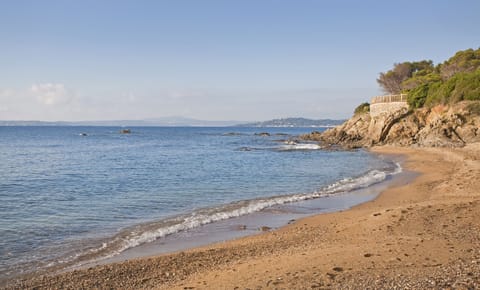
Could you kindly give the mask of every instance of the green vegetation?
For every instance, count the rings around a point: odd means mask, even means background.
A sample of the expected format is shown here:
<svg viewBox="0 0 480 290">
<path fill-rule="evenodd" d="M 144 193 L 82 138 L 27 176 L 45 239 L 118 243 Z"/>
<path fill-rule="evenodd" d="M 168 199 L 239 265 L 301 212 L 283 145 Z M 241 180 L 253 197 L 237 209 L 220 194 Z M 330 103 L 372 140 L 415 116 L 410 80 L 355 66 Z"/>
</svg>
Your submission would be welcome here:
<svg viewBox="0 0 480 290">
<path fill-rule="evenodd" d="M 370 112 L 370 104 L 367 102 L 365 102 L 356 107 L 357 108 L 354 111 L 355 116 L 357 114 L 367 113 Z"/>
<path fill-rule="evenodd" d="M 429 88 L 428 84 L 423 84 L 411 90 L 410 91 L 408 95 L 407 101 L 410 107 L 413 108 L 418 108 L 423 107 L 426 101 L 428 96 Z"/>
<path fill-rule="evenodd" d="M 480 100 L 480 48 L 476 50 L 470 49 L 458 52 L 452 57 L 443 63 L 434 66 L 432 61 L 426 60 L 415 62 L 407 62 L 395 64 L 393 69 L 385 73 L 381 73 L 377 81 L 386 92 L 392 94 L 404 93 L 408 94 L 408 102 L 411 108 L 417 108 L 439 104 L 455 103 L 464 100 Z"/>
</svg>

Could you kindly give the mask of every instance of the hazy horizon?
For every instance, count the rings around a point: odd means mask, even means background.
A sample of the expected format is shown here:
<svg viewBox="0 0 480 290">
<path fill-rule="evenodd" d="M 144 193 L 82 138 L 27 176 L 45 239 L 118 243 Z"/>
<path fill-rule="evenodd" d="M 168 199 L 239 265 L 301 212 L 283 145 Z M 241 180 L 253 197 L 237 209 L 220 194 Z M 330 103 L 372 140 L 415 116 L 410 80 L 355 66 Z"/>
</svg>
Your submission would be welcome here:
<svg viewBox="0 0 480 290">
<path fill-rule="evenodd" d="M 380 1 L 338 1 L 331 3 L 316 1 L 213 1 L 92 1 L 71 2 L 47 0 L 43 1 L 13 1 L 0 3 L 0 64 L 0 120 L 78 121 L 137 120 L 175 116 L 212 121 L 238 120 L 242 122 L 259 121 L 292 116 L 314 119 L 344 119 L 350 117 L 356 105 L 382 93 L 376 82 L 379 73 L 389 69 L 397 62 L 430 59 L 436 63 L 444 61 L 457 51 L 480 46 L 478 35 L 480 2 L 471 0 L 457 1 L 403 1 L 399 3 Z"/>
<path fill-rule="evenodd" d="M 154 124 L 158 124 L 171 122 L 173 124 L 194 124 L 203 122 L 208 123 L 228 124 L 226 126 L 237 125 L 242 125 L 252 123 L 258 123 L 281 120 L 296 119 L 303 119 L 317 121 L 331 120 L 336 121 L 343 121 L 346 119 L 340 118 L 337 119 L 333 118 L 306 118 L 302 116 L 288 116 L 277 118 L 270 119 L 250 120 L 218 120 L 198 119 L 179 116 L 167 116 L 163 117 L 156 118 L 136 119 L 116 119 L 94 120 L 79 120 L 75 121 L 55 120 L 50 121 L 34 120 L 33 119 L 27 120 L 0 120 L 0 123 L 4 122 L 19 123 L 56 123 L 79 124 L 84 124 L 82 123 L 91 124 L 112 123 L 125 122 L 129 122 L 133 123 L 138 122 L 142 122 Z"/>
</svg>

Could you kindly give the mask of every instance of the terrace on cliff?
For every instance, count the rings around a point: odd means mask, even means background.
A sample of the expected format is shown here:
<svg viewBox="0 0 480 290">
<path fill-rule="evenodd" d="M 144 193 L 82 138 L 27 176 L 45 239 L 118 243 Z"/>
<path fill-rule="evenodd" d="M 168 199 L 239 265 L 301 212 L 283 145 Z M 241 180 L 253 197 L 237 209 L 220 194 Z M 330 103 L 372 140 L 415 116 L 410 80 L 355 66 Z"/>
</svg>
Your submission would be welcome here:
<svg viewBox="0 0 480 290">
<path fill-rule="evenodd" d="M 396 95 L 392 95 L 378 96 L 372 98 L 370 104 L 370 117 L 376 117 L 382 114 L 391 114 L 397 111 L 404 109 L 408 109 L 407 94 L 400 94 Z"/>
</svg>

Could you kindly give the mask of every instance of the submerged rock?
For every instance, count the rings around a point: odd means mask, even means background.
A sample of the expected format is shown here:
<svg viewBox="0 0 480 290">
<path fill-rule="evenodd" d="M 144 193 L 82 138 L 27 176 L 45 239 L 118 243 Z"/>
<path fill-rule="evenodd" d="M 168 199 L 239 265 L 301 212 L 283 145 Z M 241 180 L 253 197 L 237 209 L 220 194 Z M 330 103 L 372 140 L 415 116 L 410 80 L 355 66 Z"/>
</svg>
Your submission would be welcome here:
<svg viewBox="0 0 480 290">
<path fill-rule="evenodd" d="M 272 230 L 271 229 L 271 227 L 266 226 L 262 226 L 258 229 L 264 232 Z"/>
<path fill-rule="evenodd" d="M 230 132 L 222 134 L 222 136 L 239 136 L 244 134 L 241 133 L 233 132 Z"/>
<path fill-rule="evenodd" d="M 255 150 L 253 148 L 249 147 L 241 147 L 237 150 L 240 151 L 250 151 Z"/>
</svg>

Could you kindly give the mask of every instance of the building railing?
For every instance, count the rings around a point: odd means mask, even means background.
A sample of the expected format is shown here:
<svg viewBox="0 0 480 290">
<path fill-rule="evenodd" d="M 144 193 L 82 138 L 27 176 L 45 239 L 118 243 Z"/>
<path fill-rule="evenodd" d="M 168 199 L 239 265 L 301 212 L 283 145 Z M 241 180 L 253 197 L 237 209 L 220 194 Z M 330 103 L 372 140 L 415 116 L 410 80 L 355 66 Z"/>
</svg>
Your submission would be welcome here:
<svg viewBox="0 0 480 290">
<path fill-rule="evenodd" d="M 399 94 L 395 95 L 391 95 L 377 96 L 372 98 L 371 100 L 371 104 L 380 103 L 399 102 L 407 102 L 407 94 Z"/>
</svg>

